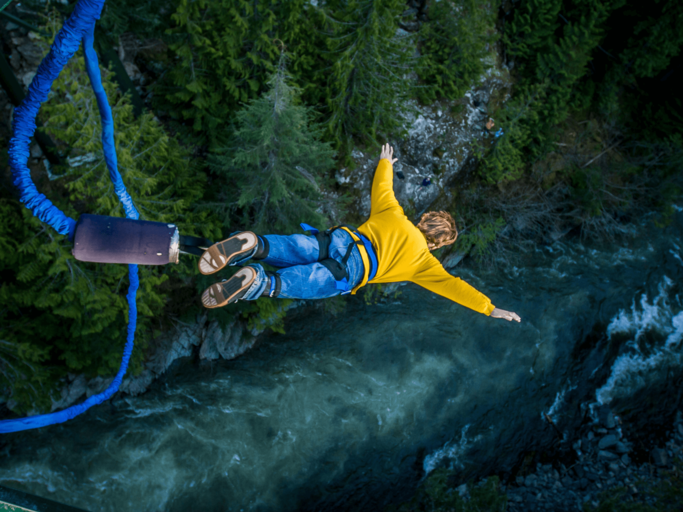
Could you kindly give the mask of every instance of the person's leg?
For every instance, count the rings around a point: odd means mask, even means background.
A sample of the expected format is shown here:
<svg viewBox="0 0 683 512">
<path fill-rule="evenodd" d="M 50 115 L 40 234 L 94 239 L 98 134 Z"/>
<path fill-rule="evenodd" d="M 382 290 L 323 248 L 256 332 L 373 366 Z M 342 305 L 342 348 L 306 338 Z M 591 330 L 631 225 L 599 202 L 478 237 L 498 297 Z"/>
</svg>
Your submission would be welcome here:
<svg viewBox="0 0 683 512">
<path fill-rule="evenodd" d="M 265 240 L 265 246 L 267 246 L 267 251 L 263 257 L 258 258 L 258 260 L 278 268 L 284 268 L 299 265 L 306 265 L 318 261 L 319 253 L 319 245 L 317 239 L 313 236 L 309 236 L 301 234 L 295 234 L 291 235 L 266 235 L 260 236 L 261 240 Z"/>
<path fill-rule="evenodd" d="M 317 261 L 319 252 L 317 239 L 313 236 L 308 236 L 300 234 L 284 236 L 280 235 L 272 235 L 258 236 L 251 231 L 233 232 L 228 239 L 216 243 L 203 252 L 198 265 L 201 273 L 207 275 L 215 273 L 227 266 L 236 266 L 245 264 L 252 259 L 262 261 L 280 268 L 294 265 L 307 264 Z"/>
<path fill-rule="evenodd" d="M 269 242 L 274 239 L 276 251 L 263 261 L 275 266 L 281 265 L 285 267 L 277 271 L 280 282 L 279 298 L 315 299 L 329 298 L 341 294 L 343 290 L 337 289 L 337 281 L 329 270 L 317 261 L 317 240 L 313 237 L 307 237 L 303 235 L 281 236 L 267 235 Z M 364 266 L 358 249 L 354 244 L 349 248 L 353 241 L 350 235 L 343 230 L 339 229 L 332 232 L 329 249 L 329 257 L 341 263 L 346 255 L 348 250 L 352 251 L 346 262 L 347 278 L 350 289 L 361 283 L 364 273 Z M 274 287 L 274 277 L 269 277 L 264 273 L 258 272 L 261 278 L 269 281 L 260 288 L 254 288 L 247 301 L 260 297 L 262 293 L 268 294 Z M 290 265 L 296 257 L 314 259 L 307 264 Z M 298 243 L 303 250 L 291 246 Z M 256 267 L 261 265 L 252 265 Z"/>
<path fill-rule="evenodd" d="M 202 299 L 205 307 L 217 307 L 240 300 L 255 300 L 262 296 L 271 296 L 275 298 L 319 299 L 332 297 L 343 293 L 337 286 L 337 282 L 331 272 L 317 261 L 306 265 L 296 265 L 281 269 L 274 273 L 266 273 L 260 264 L 252 264 L 243 268 L 230 279 L 214 285 L 205 291 Z M 348 250 L 352 251 L 346 263 L 348 285 L 351 289 L 360 283 L 364 275 L 364 267 L 358 248 L 353 244 L 349 250 L 352 239 L 344 230 L 335 230 L 332 234 L 329 252 L 330 256 L 341 263 Z"/>
<path fill-rule="evenodd" d="M 292 235 L 258 235 L 258 247 L 243 255 L 238 259 L 230 263 L 230 266 L 240 265 L 244 264 L 253 259 L 280 268 L 311 263 L 315 262 L 318 258 L 319 250 L 317 239 L 313 236 L 309 236 L 301 234 L 296 234 Z"/>
</svg>

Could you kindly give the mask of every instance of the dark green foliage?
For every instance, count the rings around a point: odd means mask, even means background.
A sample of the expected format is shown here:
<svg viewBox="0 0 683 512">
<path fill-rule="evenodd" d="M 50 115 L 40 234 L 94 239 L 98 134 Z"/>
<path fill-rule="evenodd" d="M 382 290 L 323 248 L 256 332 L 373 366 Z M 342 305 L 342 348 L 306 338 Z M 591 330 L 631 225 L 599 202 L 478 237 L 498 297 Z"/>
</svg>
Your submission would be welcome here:
<svg viewBox="0 0 683 512">
<path fill-rule="evenodd" d="M 190 127 L 200 140 L 213 146 L 220 141 L 234 114 L 244 102 L 257 97 L 263 91 L 268 75 L 275 70 L 281 42 L 295 41 L 302 26 L 297 22 L 303 13 L 304 0 L 289 0 L 285 2 L 274 0 L 255 2 L 244 0 L 180 0 L 172 18 L 174 25 L 167 30 L 169 46 L 174 56 L 174 65 L 168 69 L 159 89 L 161 95 L 158 105 L 180 122 Z"/>
<path fill-rule="evenodd" d="M 504 127 L 503 134 L 498 137 L 485 138 L 482 142 L 475 141 L 475 150 L 483 159 L 478 170 L 487 183 L 497 183 L 518 180 L 527 168 L 529 156 L 528 148 L 532 141 L 532 135 L 539 125 L 538 105 L 543 103 L 546 97 L 547 83 L 530 86 L 524 91 L 519 91 L 516 96 L 508 102 L 503 110 L 499 113 L 498 118 L 500 125 Z"/>
<path fill-rule="evenodd" d="M 653 0 L 657 6 L 654 10 L 651 5 L 639 11 L 629 44 L 620 56 L 621 61 L 630 68 L 630 72 L 637 77 L 654 77 L 668 66 L 672 58 L 680 53 L 683 42 L 683 4 L 675 0 Z"/>
<path fill-rule="evenodd" d="M 423 103 L 430 103 L 440 97 L 457 100 L 485 70 L 483 59 L 488 53 L 488 47 L 496 42 L 497 35 L 493 28 L 496 16 L 496 5 L 470 0 L 443 0 L 429 5 L 429 20 L 421 26 L 419 47 L 421 56 L 418 72 L 421 83 L 417 90 L 418 96 Z"/>
<path fill-rule="evenodd" d="M 463 499 L 455 488 L 449 486 L 448 480 L 453 473 L 445 469 L 437 469 L 430 474 L 420 487 L 418 491 L 411 501 L 396 507 L 392 506 L 387 508 L 387 512 L 416 512 L 420 511 L 439 512 L 505 512 L 507 503 L 507 496 L 500 491 L 498 477 L 493 476 L 475 486 L 468 485 L 469 491 L 469 499 Z"/>
<path fill-rule="evenodd" d="M 3 221 L 0 225 L 0 243 L 4 255 L 0 264 L 0 338 L 6 358 L 0 373 L 0 389 L 20 405 L 15 410 L 24 412 L 32 408 L 43 410 L 49 406 L 50 393 L 58 378 L 69 372 L 83 372 L 89 377 L 113 375 L 118 369 L 126 336 L 128 269 L 126 265 L 102 265 L 79 262 L 73 259 L 69 241 L 38 221 L 25 207 L 4 192 L 0 202 Z M 213 237 L 217 235 L 216 225 L 208 212 L 195 213 L 194 204 L 202 193 L 205 177 L 193 165 L 186 151 L 166 133 L 149 112 L 135 119 L 128 99 L 119 95 L 108 80 L 108 73 L 104 70 L 103 81 L 112 106 L 115 125 L 119 169 L 143 219 L 175 222 L 184 233 Z M 52 170 L 53 181 L 43 179 L 38 185 L 69 217 L 78 218 L 80 212 L 122 216 L 122 209 L 114 193 L 102 155 L 97 105 L 81 57 L 75 57 L 52 87 L 51 98 L 41 110 L 46 130 L 72 165 Z M 137 338 L 129 373 L 140 372 L 147 341 L 161 322 L 150 320 L 161 313 L 168 297 L 158 288 L 179 268 L 140 267 L 140 289 L 137 295 L 138 317 Z"/>
<path fill-rule="evenodd" d="M 650 3 L 630 2 L 616 13 L 614 22 L 620 28 L 612 27 L 607 40 L 602 44 L 611 57 L 605 65 L 604 76 L 596 77 L 595 105 L 604 112 L 617 118 L 634 132 L 653 142 L 666 137 L 673 132 L 682 133 L 683 107 L 679 91 L 681 50 L 683 46 L 683 32 L 679 29 L 683 21 L 683 4 L 675 0 L 658 0 Z"/>
<path fill-rule="evenodd" d="M 414 51 L 414 43 L 411 34 L 397 35 L 398 22 L 406 4 L 401 0 L 333 0 L 326 3 L 327 15 L 330 22 L 327 40 L 329 51 L 324 55 L 330 67 L 326 72 L 329 78 L 326 87 L 326 103 L 329 114 L 328 127 L 330 137 L 345 154 L 350 153 L 351 141 L 353 137 L 378 145 L 377 139 L 380 134 L 386 138 L 391 134 L 395 134 L 402 124 L 401 113 L 410 89 L 409 77 L 411 57 Z"/>
<path fill-rule="evenodd" d="M 516 179 L 521 176 L 520 155 L 524 155 L 526 161 L 533 160 L 547 154 L 555 140 L 556 126 L 566 119 L 571 109 L 587 105 L 589 101 L 582 100 L 581 94 L 590 93 L 590 87 L 581 89 L 580 93 L 573 92 L 587 72 L 589 62 L 603 35 L 603 28 L 611 11 L 620 6 L 623 1 L 603 2 L 588 0 L 578 3 L 563 14 L 563 0 L 531 0 L 520 5 L 506 30 L 504 39 L 508 53 L 515 61 L 520 78 L 515 101 L 509 102 L 499 116 L 506 134 L 517 134 L 500 140 L 496 148 L 495 163 L 486 165 L 485 174 L 488 180 L 493 181 Z M 500 161 L 513 161 L 512 170 L 501 172 Z M 520 103 L 525 105 L 522 114 L 518 113 Z M 511 118 L 516 122 L 511 125 L 506 124 Z M 530 97 L 535 98 L 531 103 L 526 99 Z M 543 93 L 538 96 L 539 88 Z"/>
<path fill-rule="evenodd" d="M 141 39 L 149 37 L 157 37 L 163 33 L 170 24 L 170 16 L 176 6 L 176 0 L 150 0 L 143 2 L 132 0 L 119 0 L 115 2 L 105 2 L 101 19 L 98 23 L 99 33 L 108 37 L 114 42 L 122 33 L 131 32 Z"/>
<path fill-rule="evenodd" d="M 521 3 L 516 9 L 513 18 L 506 27 L 503 39 L 507 52 L 515 61 L 515 65 L 522 76 L 528 78 L 535 76 L 535 67 L 538 57 L 552 48 L 555 42 L 554 35 L 561 22 L 558 16 L 562 7 L 563 0 L 529 0 Z"/>
<path fill-rule="evenodd" d="M 226 228 L 230 223 L 229 213 L 238 210 L 242 227 L 264 234 L 276 232 L 289 233 L 300 231 L 299 223 L 304 222 L 323 227 L 330 223 L 322 212 L 320 201 L 321 185 L 325 175 L 333 166 L 333 152 L 329 144 L 320 141 L 321 130 L 314 125 L 311 108 L 296 105 L 298 92 L 296 88 L 287 82 L 284 53 L 277 70 L 270 80 L 270 88 L 259 99 L 251 101 L 237 116 L 237 126 L 229 144 L 213 160 L 214 171 L 225 178 L 224 204 L 218 207 L 224 214 Z"/>
</svg>

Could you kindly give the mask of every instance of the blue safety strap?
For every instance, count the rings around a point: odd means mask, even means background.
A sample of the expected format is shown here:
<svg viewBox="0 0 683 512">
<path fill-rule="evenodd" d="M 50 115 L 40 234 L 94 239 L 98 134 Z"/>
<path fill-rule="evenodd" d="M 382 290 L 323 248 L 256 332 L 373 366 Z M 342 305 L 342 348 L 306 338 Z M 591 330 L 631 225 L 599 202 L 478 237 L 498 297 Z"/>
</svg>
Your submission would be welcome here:
<svg viewBox="0 0 683 512">
<path fill-rule="evenodd" d="M 311 226 L 305 223 L 301 223 L 300 225 L 303 231 L 310 231 L 313 235 L 317 234 L 319 231 L 318 229 Z"/>
<path fill-rule="evenodd" d="M 272 297 L 275 290 L 276 284 L 275 276 L 271 274 L 270 279 L 270 285 L 269 296 Z"/>
<path fill-rule="evenodd" d="M 348 280 L 345 276 L 343 279 L 335 282 L 336 284 L 336 289 L 337 289 L 342 291 L 342 295 L 348 293 L 352 290 L 348 283 Z"/>
<path fill-rule="evenodd" d="M 42 61 L 21 105 L 14 110 L 13 135 L 10 141 L 9 158 L 14 183 L 20 194 L 20 200 L 42 221 L 50 225 L 60 234 L 67 235 L 72 239 L 76 223 L 57 208 L 42 194 L 38 192 L 30 177 L 30 172 L 27 166 L 30 142 L 36 128 L 35 120 L 41 104 L 46 101 L 52 84 L 83 41 L 86 67 L 97 101 L 101 117 L 103 150 L 106 163 L 114 189 L 124 209 L 127 218 L 138 219 L 139 215 L 118 171 L 114 139 L 114 127 L 112 113 L 104 90 L 102 86 L 97 57 L 93 47 L 93 37 L 95 22 L 99 18 L 105 0 L 79 0 L 71 15 L 57 35 L 48 55 Z M 109 399 L 118 389 L 126 372 L 133 348 L 137 317 L 136 296 L 139 284 L 137 265 L 131 264 L 129 268 L 129 286 L 127 297 L 129 308 L 129 319 L 126 342 L 120 368 L 113 381 L 106 390 L 87 399 L 82 403 L 54 413 L 12 420 L 0 421 L 0 433 L 16 432 L 64 422 Z"/>
<path fill-rule="evenodd" d="M 374 249 L 370 240 L 360 233 L 356 231 L 353 232 L 361 239 L 369 257 L 371 264 L 371 268 L 369 272 L 368 280 L 368 284 L 376 275 L 378 267 L 378 261 Z"/>
<path fill-rule="evenodd" d="M 374 249 L 370 240 L 359 232 L 354 230 L 353 232 L 362 242 L 366 250 L 370 260 L 371 266 L 367 282 L 370 282 L 376 275 L 378 267 L 378 261 Z M 353 289 L 349 286 L 347 278 L 343 278 L 342 280 L 336 282 L 336 287 L 338 290 L 342 290 L 342 294 L 349 293 Z M 313 234 L 317 234 L 319 230 L 305 223 L 301 223 L 300 226 L 305 231 L 309 231 Z M 271 293 L 273 288 L 271 284 Z"/>
</svg>

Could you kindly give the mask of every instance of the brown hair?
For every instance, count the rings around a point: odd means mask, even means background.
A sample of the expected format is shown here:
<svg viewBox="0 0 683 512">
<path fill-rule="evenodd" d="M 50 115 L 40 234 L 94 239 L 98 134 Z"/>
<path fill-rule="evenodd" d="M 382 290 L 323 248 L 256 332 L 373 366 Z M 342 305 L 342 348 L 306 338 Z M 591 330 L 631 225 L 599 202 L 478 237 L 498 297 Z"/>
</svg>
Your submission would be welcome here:
<svg viewBox="0 0 683 512">
<path fill-rule="evenodd" d="M 458 233 L 454 220 L 448 212 L 442 211 L 437 212 L 428 212 L 423 214 L 417 227 L 424 235 L 428 244 L 434 244 L 432 250 L 451 244 L 457 239 Z"/>
</svg>

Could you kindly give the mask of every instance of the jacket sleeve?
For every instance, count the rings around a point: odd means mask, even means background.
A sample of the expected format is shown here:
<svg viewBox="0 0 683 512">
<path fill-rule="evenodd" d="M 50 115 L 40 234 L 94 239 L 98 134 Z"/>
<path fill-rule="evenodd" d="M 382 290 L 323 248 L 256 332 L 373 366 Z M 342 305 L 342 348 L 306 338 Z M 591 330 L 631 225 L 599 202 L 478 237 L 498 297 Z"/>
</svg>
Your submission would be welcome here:
<svg viewBox="0 0 683 512">
<path fill-rule="evenodd" d="M 393 167 L 389 159 L 380 159 L 373 181 L 371 196 L 371 216 L 378 214 L 393 208 L 401 208 L 393 191 Z"/>
<path fill-rule="evenodd" d="M 495 307 L 489 298 L 461 279 L 452 275 L 447 272 L 436 258 L 430 255 L 428 261 L 421 269 L 411 280 L 413 282 L 431 291 L 447 298 L 455 302 L 471 309 L 489 316 Z"/>
</svg>

